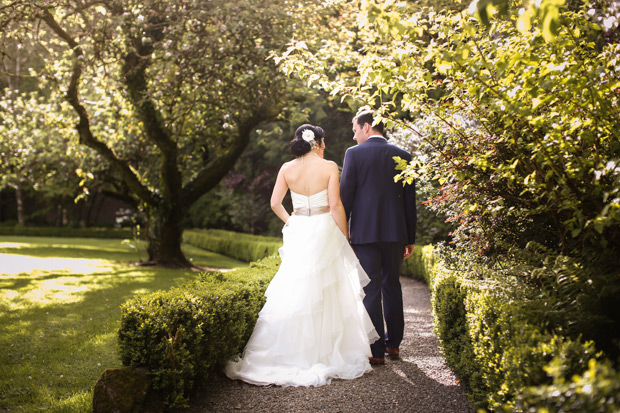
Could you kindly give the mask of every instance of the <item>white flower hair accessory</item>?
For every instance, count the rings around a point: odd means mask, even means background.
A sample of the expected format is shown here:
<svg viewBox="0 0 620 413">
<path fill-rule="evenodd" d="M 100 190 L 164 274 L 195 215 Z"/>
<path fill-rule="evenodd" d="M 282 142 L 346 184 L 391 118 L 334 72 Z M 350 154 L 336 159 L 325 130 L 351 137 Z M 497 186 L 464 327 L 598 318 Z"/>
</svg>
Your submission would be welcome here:
<svg viewBox="0 0 620 413">
<path fill-rule="evenodd" d="M 303 131 L 302 135 L 302 139 L 307 142 L 309 143 L 315 140 L 315 135 L 313 131 L 309 129 L 307 129 Z"/>
</svg>

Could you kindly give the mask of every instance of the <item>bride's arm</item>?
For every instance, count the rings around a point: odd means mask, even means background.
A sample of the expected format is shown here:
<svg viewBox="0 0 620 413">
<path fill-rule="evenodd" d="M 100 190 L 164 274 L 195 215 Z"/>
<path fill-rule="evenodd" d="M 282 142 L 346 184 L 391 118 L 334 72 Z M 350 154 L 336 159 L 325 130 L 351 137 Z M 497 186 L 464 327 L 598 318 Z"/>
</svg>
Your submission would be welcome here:
<svg viewBox="0 0 620 413">
<path fill-rule="evenodd" d="M 349 239 L 348 228 L 345 212 L 340 196 L 339 175 L 337 165 L 331 161 L 329 167 L 330 169 L 328 187 L 328 197 L 331 213 L 337 225 L 346 238 Z"/>
<path fill-rule="evenodd" d="M 272 209 L 275 213 L 282 221 L 286 223 L 290 217 L 286 210 L 282 204 L 284 198 L 288 189 L 288 186 L 284 178 L 284 172 L 283 174 L 284 164 L 278 174 L 277 178 L 272 194 L 270 203 Z"/>
</svg>

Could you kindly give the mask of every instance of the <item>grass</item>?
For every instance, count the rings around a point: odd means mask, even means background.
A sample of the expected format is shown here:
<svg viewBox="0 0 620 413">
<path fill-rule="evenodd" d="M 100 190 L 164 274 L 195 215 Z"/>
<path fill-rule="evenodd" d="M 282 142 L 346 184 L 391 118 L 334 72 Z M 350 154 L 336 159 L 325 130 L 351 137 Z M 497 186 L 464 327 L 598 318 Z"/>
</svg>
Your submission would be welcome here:
<svg viewBox="0 0 620 413">
<path fill-rule="evenodd" d="M 120 318 L 120 305 L 136 294 L 167 288 L 195 278 L 197 273 L 192 271 L 133 266 L 138 257 L 136 250 L 122 240 L 108 239 L 22 237 L 4 236 L 0 239 L 0 410 L 15 412 L 83 412 L 92 411 L 92 388 L 104 369 L 122 366 L 117 351 L 116 336 Z M 183 251 L 196 265 L 223 268 L 241 267 L 247 264 L 216 254 L 185 245 Z"/>
</svg>

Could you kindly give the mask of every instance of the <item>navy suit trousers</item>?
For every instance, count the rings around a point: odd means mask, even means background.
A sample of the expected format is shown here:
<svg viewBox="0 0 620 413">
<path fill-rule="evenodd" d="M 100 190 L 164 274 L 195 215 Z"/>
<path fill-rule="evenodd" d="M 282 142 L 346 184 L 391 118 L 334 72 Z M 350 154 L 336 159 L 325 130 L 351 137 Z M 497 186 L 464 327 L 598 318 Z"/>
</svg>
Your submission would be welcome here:
<svg viewBox="0 0 620 413">
<path fill-rule="evenodd" d="M 370 279 L 370 283 L 364 288 L 365 292 L 364 304 L 378 334 L 380 338 L 376 342 L 371 344 L 371 350 L 373 357 L 384 358 L 386 346 L 392 348 L 398 348 L 403 338 L 404 330 L 404 319 L 402 291 L 399 279 L 400 269 L 402 264 L 405 245 L 401 243 L 387 242 L 356 244 L 352 246 L 360 262 Z M 384 318 L 387 331 L 384 327 Z"/>
</svg>

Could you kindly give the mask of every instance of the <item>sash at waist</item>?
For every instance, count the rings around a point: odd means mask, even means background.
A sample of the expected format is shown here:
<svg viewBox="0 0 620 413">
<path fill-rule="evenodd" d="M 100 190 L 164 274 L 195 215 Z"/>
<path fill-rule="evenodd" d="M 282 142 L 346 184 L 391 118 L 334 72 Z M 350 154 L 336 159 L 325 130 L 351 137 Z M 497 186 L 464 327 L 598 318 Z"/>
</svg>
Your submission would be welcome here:
<svg viewBox="0 0 620 413">
<path fill-rule="evenodd" d="M 328 213 L 330 210 L 329 206 L 321 206 L 323 207 L 302 208 L 298 208 L 293 211 L 292 215 L 310 216 L 324 214 L 324 213 Z"/>
</svg>

